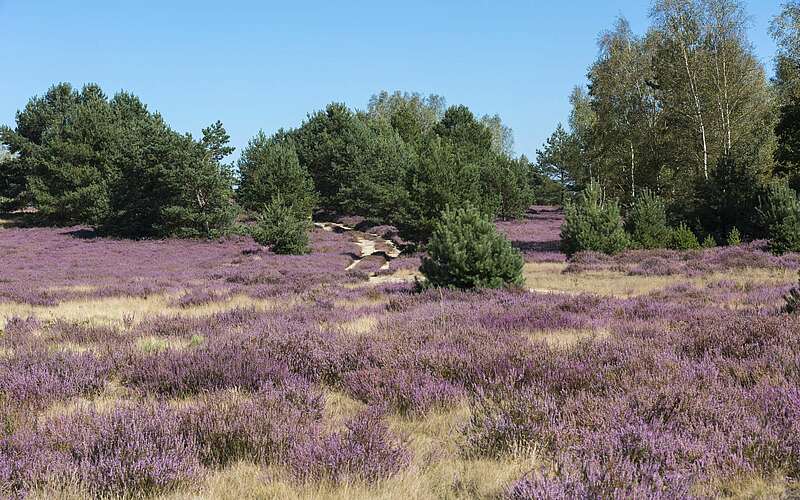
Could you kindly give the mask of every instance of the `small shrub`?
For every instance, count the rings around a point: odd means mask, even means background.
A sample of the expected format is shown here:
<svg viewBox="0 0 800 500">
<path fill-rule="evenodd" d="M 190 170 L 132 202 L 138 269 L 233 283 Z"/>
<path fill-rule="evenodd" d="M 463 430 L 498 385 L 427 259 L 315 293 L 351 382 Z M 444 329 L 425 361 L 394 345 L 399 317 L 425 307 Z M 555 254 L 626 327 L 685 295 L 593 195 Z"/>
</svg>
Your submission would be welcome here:
<svg viewBox="0 0 800 500">
<path fill-rule="evenodd" d="M 800 251 L 800 202 L 794 190 L 790 188 L 785 180 L 775 179 L 767 186 L 765 195 L 759 210 L 760 222 L 765 229 L 770 240 L 770 249 L 773 253 L 780 254 L 791 252 Z"/>
<path fill-rule="evenodd" d="M 769 248 L 771 252 L 780 255 L 789 252 L 800 252 L 800 217 L 792 217 L 787 219 L 780 224 L 773 226 L 770 230 L 769 235 L 770 239 Z"/>
<path fill-rule="evenodd" d="M 667 223 L 666 209 L 663 199 L 648 190 L 644 190 L 637 199 L 626 220 L 626 228 L 630 233 L 633 244 L 638 248 L 647 249 L 662 248 L 666 247 L 669 240 L 670 232 Z"/>
<path fill-rule="evenodd" d="M 297 255 L 307 253 L 309 241 L 308 235 L 309 219 L 301 214 L 292 206 L 284 202 L 282 196 L 275 196 L 271 202 L 265 206 L 264 212 L 260 216 L 252 234 L 254 239 L 262 245 L 269 245 L 276 254 L 292 254 Z"/>
<path fill-rule="evenodd" d="M 705 248 L 713 248 L 717 246 L 717 242 L 711 234 L 708 234 L 704 239 L 702 243 L 702 247 Z"/>
<path fill-rule="evenodd" d="M 295 477 L 302 481 L 319 480 L 341 483 L 354 480 L 368 482 L 373 482 L 390 477 L 409 466 L 411 455 L 402 442 L 393 435 L 381 417 L 380 412 L 374 409 L 367 409 L 345 423 L 345 429 L 337 433 L 317 436 L 298 444 L 291 449 L 288 464 Z"/>
<path fill-rule="evenodd" d="M 733 227 L 727 236 L 726 242 L 728 246 L 737 246 L 741 244 L 741 235 L 739 231 L 736 227 Z"/>
<path fill-rule="evenodd" d="M 522 275 L 523 259 L 519 252 L 513 248 L 508 240 L 498 232 L 490 220 L 473 207 L 469 206 L 462 209 L 446 210 L 436 225 L 427 248 L 429 256 L 424 258 L 420 270 L 432 286 L 463 289 L 482 288 L 497 288 L 507 285 L 521 285 L 523 281 Z"/>
<path fill-rule="evenodd" d="M 700 245 L 695 235 L 685 223 L 681 223 L 680 225 L 672 230 L 669 244 L 669 248 L 676 250 L 690 250 L 699 249 Z"/>
<path fill-rule="evenodd" d="M 799 281 L 798 286 L 792 287 L 789 291 L 784 297 L 785 303 L 783 311 L 789 314 L 793 314 L 797 313 L 800 308 L 800 283 Z"/>
<path fill-rule="evenodd" d="M 599 184 L 592 181 L 583 192 L 576 202 L 567 203 L 565 210 L 565 221 L 561 229 L 561 248 L 569 256 L 580 251 L 594 251 L 612 254 L 625 250 L 630 245 L 630 240 L 624 229 L 619 207 L 616 201 L 604 199 L 603 191 Z"/>
</svg>

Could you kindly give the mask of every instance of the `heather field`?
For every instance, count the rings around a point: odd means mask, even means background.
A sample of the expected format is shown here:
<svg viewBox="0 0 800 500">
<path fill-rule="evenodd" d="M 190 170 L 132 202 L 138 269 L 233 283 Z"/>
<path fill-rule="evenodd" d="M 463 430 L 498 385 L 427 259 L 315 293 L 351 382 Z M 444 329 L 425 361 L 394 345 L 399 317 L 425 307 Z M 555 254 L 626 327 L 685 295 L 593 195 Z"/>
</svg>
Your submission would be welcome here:
<svg viewBox="0 0 800 500">
<path fill-rule="evenodd" d="M 172 240 L 130 241 L 99 238 L 85 228 L 24 228 L 7 219 L 0 230 L 0 497 L 321 498 L 766 498 L 797 494 L 800 475 L 800 318 L 782 313 L 783 296 L 796 281 L 800 255 L 772 256 L 761 242 L 696 251 L 630 251 L 614 256 L 580 252 L 568 261 L 559 251 L 560 210 L 534 206 L 523 220 L 497 223 L 500 230 L 523 252 L 525 285 L 523 289 L 468 292 L 414 290 L 419 255 L 397 255 L 385 229 L 320 223 L 311 234 L 311 254 L 279 257 L 245 237 L 213 241 Z"/>
</svg>

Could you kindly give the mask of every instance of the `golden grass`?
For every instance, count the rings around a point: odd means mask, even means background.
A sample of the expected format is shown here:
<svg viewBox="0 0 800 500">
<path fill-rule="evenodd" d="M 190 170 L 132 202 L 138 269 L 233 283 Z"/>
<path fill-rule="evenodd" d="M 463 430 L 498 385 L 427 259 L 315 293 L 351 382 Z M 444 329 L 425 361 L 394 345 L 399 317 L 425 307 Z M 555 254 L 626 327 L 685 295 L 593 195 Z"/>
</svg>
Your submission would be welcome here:
<svg viewBox="0 0 800 500">
<path fill-rule="evenodd" d="M 111 381 L 106 383 L 103 389 L 100 393 L 90 397 L 78 397 L 55 402 L 37 415 L 39 419 L 45 420 L 49 418 L 66 415 L 82 410 L 86 411 L 91 410 L 99 413 L 110 411 L 119 403 L 123 401 L 129 394 L 127 389 L 116 381 Z"/>
<path fill-rule="evenodd" d="M 146 297 L 118 297 L 83 299 L 62 302 L 54 306 L 43 306 L 10 302 L 0 303 L 0 330 L 4 327 L 9 318 L 16 316 L 23 317 L 35 316 L 44 321 L 60 319 L 72 322 L 88 321 L 94 324 L 124 326 L 130 317 L 135 322 L 157 315 L 171 315 L 191 317 L 203 317 L 240 307 L 245 308 L 250 307 L 263 311 L 273 310 L 291 305 L 291 301 L 283 301 L 255 299 L 245 295 L 235 295 L 223 301 L 219 301 L 187 307 L 172 306 L 172 301 L 180 295 L 159 294 Z"/>
<path fill-rule="evenodd" d="M 700 287 L 723 280 L 731 280 L 742 286 L 749 284 L 783 284 L 796 281 L 796 272 L 788 269 L 771 269 L 749 268 L 734 270 L 723 273 L 711 273 L 700 277 L 672 276 L 630 276 L 622 272 L 608 271 L 594 271 L 578 273 L 561 273 L 568 265 L 561 263 L 525 263 L 523 270 L 526 287 L 538 292 L 573 293 L 590 293 L 608 296 L 627 297 L 641 295 L 673 285 L 685 283 Z"/>
<path fill-rule="evenodd" d="M 534 331 L 525 333 L 524 336 L 533 341 L 543 341 L 549 345 L 556 348 L 568 348 L 575 345 L 584 340 L 598 340 L 610 337 L 610 332 L 604 329 L 600 330 L 580 329 L 564 329 L 562 330 Z"/>
<path fill-rule="evenodd" d="M 459 453 L 460 430 L 470 417 L 468 405 L 463 404 L 449 410 L 436 412 L 424 417 L 410 419 L 398 416 L 387 416 L 392 431 L 402 436 L 414 455 L 412 463 L 408 469 L 391 478 L 372 484 L 354 482 L 336 485 L 325 482 L 298 483 L 289 476 L 286 470 L 278 466 L 262 467 L 251 463 L 241 462 L 208 474 L 196 488 L 179 491 L 165 497 L 171 499 L 205 498 L 222 499 L 321 499 L 328 500 L 464 498 L 494 498 L 510 483 L 538 464 L 536 453 L 521 453 L 502 460 L 466 458 Z M 326 418 L 334 422 L 341 422 L 357 413 L 364 405 L 339 392 L 328 392 L 326 402 Z"/>
<path fill-rule="evenodd" d="M 714 497 L 742 500 L 764 500 L 778 498 L 800 498 L 800 491 L 797 484 L 790 485 L 785 476 L 777 473 L 767 477 L 756 475 L 749 475 L 701 486 L 696 487 L 694 493 L 704 497 Z"/>
<path fill-rule="evenodd" d="M 370 315 L 365 315 L 358 318 L 334 325 L 331 325 L 337 330 L 347 334 L 358 335 L 364 335 L 375 331 L 380 321 L 378 317 Z"/>
<path fill-rule="evenodd" d="M 370 285 L 375 285 L 393 283 L 402 283 L 413 282 L 417 279 L 423 277 L 419 271 L 411 269 L 401 269 L 393 273 L 371 276 L 369 277 L 367 282 L 358 284 L 359 286 Z"/>
</svg>

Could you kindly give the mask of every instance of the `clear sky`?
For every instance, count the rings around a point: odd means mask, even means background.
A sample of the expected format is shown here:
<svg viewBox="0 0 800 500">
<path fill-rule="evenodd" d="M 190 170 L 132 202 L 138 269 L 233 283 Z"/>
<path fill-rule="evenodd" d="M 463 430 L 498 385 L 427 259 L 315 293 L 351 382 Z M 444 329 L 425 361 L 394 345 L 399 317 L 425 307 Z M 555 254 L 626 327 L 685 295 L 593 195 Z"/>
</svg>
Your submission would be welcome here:
<svg viewBox="0 0 800 500">
<path fill-rule="evenodd" d="M 0 123 L 12 124 L 15 112 L 34 94 L 43 94 L 51 84 L 64 80 L 79 86 L 86 82 L 98 82 L 109 95 L 122 88 L 139 95 L 152 110 L 159 110 L 176 130 L 198 134 L 202 127 L 220 118 L 239 149 L 261 128 L 270 133 L 279 128 L 297 126 L 307 114 L 335 100 L 363 110 L 370 96 L 383 89 L 442 94 L 449 104 L 466 104 L 478 114 L 497 113 L 514 129 L 517 152 L 532 156 L 559 121 L 566 121 L 569 111 L 568 94 L 574 85 L 585 82 L 585 72 L 597 55 L 596 41 L 599 33 L 611 27 L 616 17 L 624 14 L 638 33 L 647 27 L 648 0 L 589 0 L 401 1 L 272 1 L 140 0 L 134 1 L 0 0 Z M 774 47 L 767 33 L 768 22 L 780 9 L 780 0 L 745 0 L 752 19 L 750 35 L 758 56 L 771 72 Z"/>
</svg>

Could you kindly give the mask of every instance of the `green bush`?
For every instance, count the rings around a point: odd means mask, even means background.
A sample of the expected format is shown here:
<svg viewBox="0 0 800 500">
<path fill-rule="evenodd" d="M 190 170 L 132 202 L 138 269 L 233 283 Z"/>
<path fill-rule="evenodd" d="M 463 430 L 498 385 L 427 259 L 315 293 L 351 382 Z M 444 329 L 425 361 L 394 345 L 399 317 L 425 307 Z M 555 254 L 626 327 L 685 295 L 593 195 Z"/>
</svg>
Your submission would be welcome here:
<svg viewBox="0 0 800 500">
<path fill-rule="evenodd" d="M 309 243 L 308 232 L 310 227 L 309 218 L 304 216 L 298 209 L 285 201 L 281 195 L 273 196 L 271 201 L 264 209 L 252 231 L 253 238 L 259 243 L 266 246 L 271 246 L 272 251 L 278 254 L 290 254 L 299 255 L 307 252 Z"/>
<path fill-rule="evenodd" d="M 780 254 L 787 252 L 795 252 L 800 251 L 800 202 L 794 190 L 790 188 L 787 182 L 781 179 L 775 179 L 768 185 L 759 210 L 760 220 L 770 240 L 770 249 L 773 253 Z"/>
<path fill-rule="evenodd" d="M 662 198 L 648 190 L 643 190 L 637 199 L 626 220 L 626 228 L 631 235 L 633 244 L 638 248 L 649 249 L 666 247 L 669 240 L 670 232 L 667 222 L 665 203 Z"/>
<path fill-rule="evenodd" d="M 630 240 L 624 229 L 619 207 L 615 200 L 605 200 L 602 189 L 597 182 L 592 181 L 581 194 L 576 201 L 567 203 L 565 209 L 565 221 L 561 229 L 561 248 L 569 256 L 577 252 L 589 250 L 611 254 L 621 252 L 630 246 Z"/>
<path fill-rule="evenodd" d="M 703 248 L 713 248 L 717 246 L 717 243 L 714 237 L 710 234 L 708 234 L 704 239 L 701 245 L 702 245 Z"/>
<path fill-rule="evenodd" d="M 789 252 L 800 252 L 800 218 L 796 217 L 790 217 L 782 223 L 772 227 L 769 234 L 770 240 L 769 249 L 774 253 L 778 255 Z"/>
<path fill-rule="evenodd" d="M 457 209 L 447 209 L 435 226 L 427 248 L 428 256 L 424 258 L 420 269 L 431 286 L 460 289 L 487 288 L 497 288 L 509 285 L 521 285 L 523 281 L 522 273 L 523 259 L 506 238 L 498 233 L 493 223 L 477 209 L 473 206 Z"/>
<path fill-rule="evenodd" d="M 669 248 L 676 250 L 693 250 L 701 248 L 696 236 L 692 231 L 685 223 L 681 223 L 678 227 L 672 229 L 670 235 Z"/>
<path fill-rule="evenodd" d="M 737 246 L 741 244 L 741 235 L 739 231 L 736 227 L 733 227 L 728 234 L 726 240 L 726 244 L 729 246 Z"/>
</svg>

